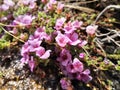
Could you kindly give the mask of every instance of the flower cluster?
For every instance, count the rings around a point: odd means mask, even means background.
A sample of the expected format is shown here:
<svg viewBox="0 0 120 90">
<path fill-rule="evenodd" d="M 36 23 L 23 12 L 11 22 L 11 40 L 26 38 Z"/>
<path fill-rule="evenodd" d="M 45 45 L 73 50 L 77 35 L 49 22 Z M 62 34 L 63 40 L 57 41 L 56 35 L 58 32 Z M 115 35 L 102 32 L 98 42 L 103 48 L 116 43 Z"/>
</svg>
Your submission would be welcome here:
<svg viewBox="0 0 120 90">
<path fill-rule="evenodd" d="M 21 5 L 22 4 L 29 7 L 31 9 L 35 8 L 36 4 L 35 2 L 38 0 L 20 0 L 18 3 L 18 5 Z"/>
<path fill-rule="evenodd" d="M 57 19 L 54 29 L 55 28 L 54 32 L 49 35 L 45 32 L 45 27 L 39 28 L 37 28 L 33 35 L 30 36 L 27 42 L 23 45 L 21 53 L 21 55 L 24 57 L 20 60 L 24 63 L 28 63 L 31 69 L 32 72 L 35 66 L 35 62 L 34 57 L 30 54 L 34 52 L 35 55 L 41 59 L 48 59 L 52 50 L 45 50 L 45 49 L 42 45 L 41 47 L 41 43 L 45 41 L 47 43 L 54 43 L 61 48 L 60 54 L 56 59 L 59 63 L 59 65 L 64 75 L 72 79 L 82 80 L 83 82 L 87 82 L 91 80 L 93 78 L 89 75 L 90 73 L 90 71 L 88 69 L 84 70 L 84 66 L 82 62 L 78 59 L 80 57 L 81 58 L 83 59 L 84 58 L 84 54 L 82 53 L 80 53 L 79 57 L 77 57 L 73 57 L 69 50 L 68 48 L 67 50 L 67 45 L 69 47 L 75 46 L 79 48 L 80 44 L 84 42 L 85 42 L 80 39 L 79 36 L 76 31 L 80 29 L 82 24 L 81 20 L 80 22 L 76 20 L 76 21 L 65 23 L 66 19 L 62 17 L 63 18 Z M 56 34 L 55 38 L 50 37 L 53 35 Z M 83 45 L 85 45 L 84 43 Z M 53 42 L 54 41 L 56 42 Z M 72 59 L 73 58 L 75 59 Z"/>
<path fill-rule="evenodd" d="M 44 29 L 46 28 L 37 28 L 37 29 L 34 34 L 35 35 L 31 35 L 28 40 L 27 43 L 26 41 L 22 48 L 21 53 L 22 57 L 21 61 L 24 65 L 24 63 L 28 64 L 32 72 L 35 66 L 35 61 L 37 61 L 33 59 L 35 58 L 34 55 L 31 53 L 33 53 L 38 57 L 40 57 L 38 58 L 45 60 L 43 59 L 48 59 L 50 55 L 51 50 L 45 50 L 45 48 L 41 46 L 41 44 L 43 40 L 43 39 L 47 41 L 47 39 L 48 41 L 50 36 L 46 35 L 48 34 L 44 32 Z"/>
<path fill-rule="evenodd" d="M 4 10 L 5 11 L 9 9 L 9 8 L 14 6 L 16 4 L 11 0 L 3 0 L 3 4 L 1 5 L 0 6 L 0 10 Z"/>
<path fill-rule="evenodd" d="M 33 19 L 35 19 L 35 17 L 30 15 L 19 15 L 18 18 L 17 16 L 13 22 L 13 26 L 14 25 L 26 26 L 31 25 Z"/>
<path fill-rule="evenodd" d="M 57 58 L 57 60 L 60 64 L 61 69 L 63 73 L 71 79 L 75 79 L 85 81 L 83 82 L 88 82 L 93 78 L 89 75 L 90 73 L 90 71 L 88 69 L 84 70 L 84 67 L 82 62 L 79 62 L 81 61 L 77 58 L 74 58 L 72 61 L 72 56 L 68 50 L 64 49 L 63 49 L 60 54 L 60 57 Z"/>
<path fill-rule="evenodd" d="M 52 59 L 51 57 L 50 59 L 51 53 L 59 54 L 56 59 L 56 60 L 59 65 L 58 65 L 62 72 L 65 76 L 70 78 L 71 79 L 76 79 L 88 83 L 91 79 L 92 81 L 92 77 L 90 75 L 90 71 L 89 69 L 85 69 L 84 65 L 82 61 L 84 59 L 85 55 L 84 53 L 80 52 L 79 51 L 79 49 L 87 44 L 87 41 L 80 38 L 78 31 L 80 31 L 82 26 L 83 22 L 78 20 L 73 21 L 69 21 L 64 17 L 62 17 L 57 19 L 55 25 L 53 25 L 53 32 L 52 32 L 48 34 L 44 31 L 46 31 L 46 28 L 44 27 L 38 27 L 32 36 L 31 34 L 28 40 L 23 46 L 21 51 L 21 55 L 24 57 L 21 59 L 22 63 L 28 63 L 28 64 L 31 69 L 32 72 L 36 65 L 36 60 L 38 57 L 41 61 L 49 58 L 51 61 Z M 19 23 L 17 24 L 21 23 L 25 25 L 29 25 L 32 21 L 32 17 L 30 16 L 26 16 L 26 15 L 24 16 L 19 16 L 15 21 L 14 19 L 14 24 L 17 20 Z M 55 7 L 54 7 L 56 4 L 57 8 L 61 9 L 64 7 L 58 3 L 54 0 L 50 0 L 46 5 L 44 10 L 48 10 L 52 11 Z M 94 35 L 96 28 L 92 27 L 93 26 L 88 26 L 86 29 L 86 31 L 89 35 L 90 33 L 88 32 L 92 32 Z M 49 44 L 52 44 L 56 46 L 51 51 L 50 49 L 46 50 L 46 47 L 42 46 L 42 42 L 43 44 L 45 42 L 47 46 L 47 43 L 49 48 Z M 76 52 L 77 53 L 81 53 L 78 55 L 73 55 L 72 52 L 75 52 L 75 51 L 72 51 L 69 49 L 73 47 L 77 47 Z M 42 20 L 44 20 L 43 17 Z M 57 52 L 56 50 L 57 50 L 59 51 Z M 49 19 L 48 22 L 49 24 Z M 44 2 L 43 0 L 42 2 Z M 58 49 L 54 49 L 56 48 Z M 20 18 L 22 19 L 19 19 Z M 92 31 L 93 29 L 93 32 Z M 62 81 L 61 82 L 62 84 Z"/>
<path fill-rule="evenodd" d="M 71 22 L 71 21 L 67 23 L 65 23 L 66 19 L 63 17 L 59 19 L 57 19 L 54 29 L 55 28 L 58 33 L 57 37 L 56 38 L 56 42 L 57 42 L 59 46 L 64 47 L 68 44 L 71 45 L 75 46 L 81 44 L 82 42 L 83 41 L 79 39 L 79 37 L 78 33 L 74 32 L 79 29 L 80 29 L 83 22 L 81 21 L 76 20 L 76 21 Z M 63 32 L 65 33 L 60 33 Z"/>
<path fill-rule="evenodd" d="M 67 90 L 68 90 L 68 88 L 72 86 L 70 80 L 69 80 L 66 78 L 62 78 L 60 81 L 62 89 Z"/>
<path fill-rule="evenodd" d="M 51 11 L 57 10 L 56 11 L 59 15 L 62 11 L 64 6 L 65 5 L 61 3 L 56 1 L 57 0 L 49 0 L 49 2 L 47 2 L 46 7 L 45 5 L 44 9 L 46 12 Z M 42 0 L 43 3 L 46 3 L 46 0 Z"/>
</svg>

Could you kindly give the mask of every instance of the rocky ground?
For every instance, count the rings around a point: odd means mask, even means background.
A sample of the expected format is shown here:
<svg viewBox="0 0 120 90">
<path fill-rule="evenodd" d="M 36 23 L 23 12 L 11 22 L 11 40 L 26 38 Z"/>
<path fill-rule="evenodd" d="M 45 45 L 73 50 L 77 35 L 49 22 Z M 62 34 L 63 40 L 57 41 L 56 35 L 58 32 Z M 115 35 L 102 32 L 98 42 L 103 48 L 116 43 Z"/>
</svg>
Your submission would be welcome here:
<svg viewBox="0 0 120 90">
<path fill-rule="evenodd" d="M 9 52 L 6 56 L 6 52 L 8 52 L 8 50 L 2 50 L 5 52 L 0 53 L 1 54 L 0 63 L 0 90 L 62 90 L 59 87 L 59 76 L 57 76 L 57 70 L 54 70 L 55 68 L 51 66 L 50 66 L 49 70 L 48 70 L 43 69 L 43 70 L 38 67 L 33 73 L 29 70 L 28 66 L 22 66 L 20 60 L 20 53 L 17 51 L 20 51 L 15 49 L 17 48 L 9 50 Z M 104 82 L 108 80 L 112 81 L 110 82 L 113 88 L 109 87 L 103 87 L 104 85 L 105 84 L 101 82 L 96 79 L 98 77 L 96 76 L 93 77 L 93 81 L 91 81 L 92 86 L 94 87 L 94 90 L 103 90 L 120 90 L 120 71 L 112 70 L 111 68 L 111 70 L 100 72 L 96 72 L 101 75 L 100 76 L 99 78 L 103 78 L 102 79 Z M 78 81 L 73 81 L 74 89 L 75 90 L 93 90 L 93 89 L 89 88 L 91 87 L 85 86 L 79 86 L 77 82 Z M 50 70 L 53 70 L 52 73 Z M 47 75 L 44 74 L 47 73 Z"/>
</svg>

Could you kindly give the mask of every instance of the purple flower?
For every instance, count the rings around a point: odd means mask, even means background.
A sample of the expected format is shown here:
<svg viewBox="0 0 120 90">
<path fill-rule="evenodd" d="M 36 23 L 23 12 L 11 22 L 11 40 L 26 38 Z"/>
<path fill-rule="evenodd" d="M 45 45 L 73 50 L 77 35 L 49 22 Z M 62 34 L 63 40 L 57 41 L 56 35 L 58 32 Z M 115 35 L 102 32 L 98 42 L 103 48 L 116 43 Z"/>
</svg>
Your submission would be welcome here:
<svg viewBox="0 0 120 90">
<path fill-rule="evenodd" d="M 103 62 L 106 64 L 109 64 L 110 63 L 108 59 L 106 58 L 105 57 Z"/>
<path fill-rule="evenodd" d="M 33 3 L 37 0 L 21 0 L 21 2 L 25 5 L 30 5 L 28 4 Z"/>
<path fill-rule="evenodd" d="M 82 72 L 81 76 L 81 80 L 86 83 L 92 80 L 92 77 L 88 74 L 90 74 L 90 70 L 88 69 L 86 69 L 86 70 Z"/>
<path fill-rule="evenodd" d="M 24 5 L 29 5 L 29 8 L 32 9 L 36 6 L 36 0 L 20 0 L 18 4 L 21 3 Z"/>
<path fill-rule="evenodd" d="M 32 73 L 35 66 L 35 61 L 33 60 L 33 56 L 31 56 L 30 61 L 29 59 L 28 64 L 30 68 L 30 69 Z"/>
<path fill-rule="evenodd" d="M 13 24 L 22 26 L 26 26 L 31 25 L 33 19 L 35 19 L 35 17 L 30 15 L 19 15 L 13 22 Z"/>
<path fill-rule="evenodd" d="M 87 43 L 87 42 L 88 41 L 84 40 L 80 42 L 78 46 L 81 47 L 85 46 Z"/>
<path fill-rule="evenodd" d="M 72 24 L 76 29 L 81 28 L 81 27 L 83 23 L 81 20 L 80 23 L 77 19 L 76 21 L 73 21 Z"/>
<path fill-rule="evenodd" d="M 45 39 L 45 40 L 50 42 L 51 40 L 51 35 L 48 35 L 45 31 L 45 27 L 39 27 L 41 28 L 37 28 L 37 29 L 34 33 L 34 38 L 39 38 L 41 40 Z"/>
<path fill-rule="evenodd" d="M 11 33 L 15 35 L 19 34 L 18 33 L 18 32 L 17 28 L 13 28 L 13 30 L 9 31 Z"/>
<path fill-rule="evenodd" d="M 5 4 L 2 4 L 0 7 L 0 9 L 5 11 L 9 9 L 9 6 Z"/>
<path fill-rule="evenodd" d="M 95 32 L 98 27 L 99 26 L 94 25 L 90 25 L 86 27 L 86 30 L 87 34 L 93 35 L 94 33 L 95 35 Z"/>
<path fill-rule="evenodd" d="M 29 48 L 30 50 L 29 43 L 27 41 L 22 47 L 21 51 L 21 55 L 24 56 L 24 54 L 29 53 Z"/>
<path fill-rule="evenodd" d="M 73 23 L 69 22 L 64 26 L 63 30 L 65 31 L 66 35 L 67 34 L 73 33 L 76 29 L 72 24 Z"/>
<path fill-rule="evenodd" d="M 78 34 L 74 32 L 75 33 L 67 34 L 65 35 L 70 39 L 69 43 L 70 45 L 74 45 L 74 46 L 80 43 L 81 42 L 78 38 Z"/>
<path fill-rule="evenodd" d="M 57 44 L 61 47 L 65 47 L 68 42 L 70 41 L 68 37 L 60 33 L 59 32 L 56 38 L 55 37 Z"/>
<path fill-rule="evenodd" d="M 79 56 L 82 60 L 85 56 L 85 54 L 84 53 L 80 53 Z"/>
<path fill-rule="evenodd" d="M 3 3 L 7 5 L 12 7 L 13 6 L 16 4 L 11 0 L 4 0 Z"/>
<path fill-rule="evenodd" d="M 36 4 L 37 3 L 30 3 L 29 8 L 31 9 L 35 8 Z"/>
<path fill-rule="evenodd" d="M 53 10 L 54 9 L 54 5 L 58 3 L 57 2 L 56 0 L 50 0 L 47 4 L 44 9 L 45 9 L 45 11 Z"/>
<path fill-rule="evenodd" d="M 43 42 L 38 39 L 31 39 L 33 40 L 28 40 L 29 45 L 30 43 L 29 50 L 30 52 L 34 52 L 39 48 L 41 43 Z"/>
<path fill-rule="evenodd" d="M 65 5 L 59 2 L 57 6 L 57 13 L 60 14 L 61 13 L 64 6 Z"/>
<path fill-rule="evenodd" d="M 5 17 L 1 17 L 3 18 L 0 18 L 0 22 L 3 22 L 7 20 L 9 18 Z M 0 5 L 0 10 L 2 10 L 1 7 Z"/>
<path fill-rule="evenodd" d="M 81 63 L 79 59 L 75 58 L 73 61 L 72 65 L 73 65 L 75 71 L 78 72 L 82 72 L 84 67 L 83 66 L 83 65 L 82 61 Z"/>
<path fill-rule="evenodd" d="M 30 2 L 31 1 L 33 0 L 21 0 L 21 1 L 24 5 L 28 5 Z"/>
<path fill-rule="evenodd" d="M 49 0 L 49 3 L 52 4 L 56 4 L 58 2 L 55 0 Z"/>
<path fill-rule="evenodd" d="M 4 10 L 5 11 L 9 9 L 11 7 L 15 5 L 15 3 L 11 0 L 4 0 L 2 5 L 0 6 L 0 10 Z"/>
<path fill-rule="evenodd" d="M 83 66 L 82 62 L 79 61 L 79 59 L 75 58 L 72 63 L 68 64 L 67 69 L 67 71 L 71 73 L 82 72 L 84 67 Z"/>
<path fill-rule="evenodd" d="M 68 76 L 68 71 L 66 70 L 66 66 L 64 66 L 60 64 L 60 68 L 62 72 L 65 76 Z"/>
<path fill-rule="evenodd" d="M 71 84 L 70 80 L 66 79 L 67 78 L 62 78 L 60 81 L 60 82 L 62 89 L 67 90 L 69 89 L 67 88 L 71 86 Z"/>
<path fill-rule="evenodd" d="M 29 60 L 29 55 L 25 53 L 21 59 L 22 60 L 20 60 L 23 65 L 24 63 L 27 64 Z"/>
<path fill-rule="evenodd" d="M 39 37 L 41 38 L 41 33 L 45 31 L 45 27 L 40 27 L 39 29 L 38 27 L 34 33 L 34 37 L 36 38 L 40 38 Z"/>
<path fill-rule="evenodd" d="M 60 57 L 57 58 L 57 62 L 58 61 L 62 64 L 60 65 L 66 66 L 67 66 L 67 65 L 71 60 L 71 55 L 69 51 L 65 49 L 63 49 L 60 54 Z"/>
<path fill-rule="evenodd" d="M 39 47 L 36 52 L 36 55 L 40 57 L 40 59 L 48 59 L 50 55 L 51 50 L 49 50 L 45 51 L 45 48 L 41 47 Z"/>
<path fill-rule="evenodd" d="M 59 19 L 57 19 L 54 29 L 55 28 L 57 30 L 63 29 L 62 28 L 62 27 L 66 20 L 67 19 L 63 17 Z"/>
</svg>

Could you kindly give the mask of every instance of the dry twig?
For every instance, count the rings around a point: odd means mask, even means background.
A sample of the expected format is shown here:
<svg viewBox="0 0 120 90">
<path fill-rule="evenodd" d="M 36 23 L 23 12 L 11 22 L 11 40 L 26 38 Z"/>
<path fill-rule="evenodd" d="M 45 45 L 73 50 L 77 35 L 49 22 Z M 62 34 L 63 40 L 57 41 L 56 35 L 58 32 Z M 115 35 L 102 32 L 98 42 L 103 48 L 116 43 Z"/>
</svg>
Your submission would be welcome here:
<svg viewBox="0 0 120 90">
<path fill-rule="evenodd" d="M 99 19 L 104 13 L 105 12 L 109 9 L 113 8 L 118 9 L 120 9 L 120 5 L 110 5 L 106 7 L 97 17 L 93 24 L 97 24 L 96 23 Z"/>
<path fill-rule="evenodd" d="M 24 43 L 25 43 L 23 40 L 15 36 L 6 30 L 1 26 L 0 27 L 5 33 L 6 33 L 18 40 Z"/>
<path fill-rule="evenodd" d="M 70 4 L 68 4 L 63 7 L 65 7 L 75 9 L 88 13 L 92 13 L 96 11 L 93 9 L 92 9 L 85 7 L 78 6 L 76 5 L 77 6 Z"/>
</svg>

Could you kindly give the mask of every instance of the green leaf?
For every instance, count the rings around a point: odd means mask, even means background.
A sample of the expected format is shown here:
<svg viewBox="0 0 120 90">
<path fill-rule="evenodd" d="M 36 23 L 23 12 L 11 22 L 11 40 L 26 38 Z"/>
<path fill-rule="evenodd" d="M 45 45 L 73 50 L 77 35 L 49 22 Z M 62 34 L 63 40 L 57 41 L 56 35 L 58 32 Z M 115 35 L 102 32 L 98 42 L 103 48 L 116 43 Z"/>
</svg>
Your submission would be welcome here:
<svg viewBox="0 0 120 90">
<path fill-rule="evenodd" d="M 20 6 L 14 13 L 15 16 L 18 16 L 26 13 L 29 9 L 29 8 L 24 6 Z"/>
<path fill-rule="evenodd" d="M 116 59 L 116 60 L 120 59 L 120 54 L 108 54 L 107 57 L 111 59 Z"/>
<path fill-rule="evenodd" d="M 0 73 L 0 77 L 3 77 L 3 73 L 1 71 Z"/>
<path fill-rule="evenodd" d="M 42 18 L 40 17 L 44 18 L 47 18 L 47 15 L 43 12 L 38 12 L 38 18 Z"/>
<path fill-rule="evenodd" d="M 118 65 L 117 64 L 115 68 L 117 69 L 115 70 L 119 70 L 120 72 L 120 66 Z"/>
<path fill-rule="evenodd" d="M 0 39 L 0 49 L 7 48 L 5 47 L 10 47 L 10 42 L 3 39 Z"/>
<path fill-rule="evenodd" d="M 120 61 L 117 61 L 118 65 L 120 65 Z"/>
</svg>

